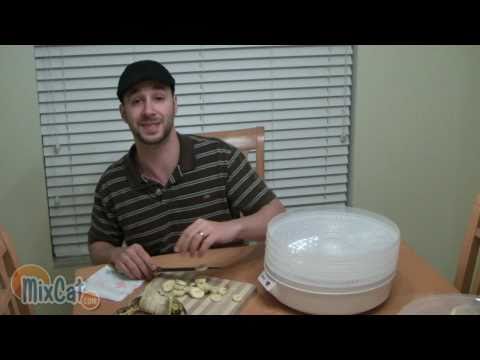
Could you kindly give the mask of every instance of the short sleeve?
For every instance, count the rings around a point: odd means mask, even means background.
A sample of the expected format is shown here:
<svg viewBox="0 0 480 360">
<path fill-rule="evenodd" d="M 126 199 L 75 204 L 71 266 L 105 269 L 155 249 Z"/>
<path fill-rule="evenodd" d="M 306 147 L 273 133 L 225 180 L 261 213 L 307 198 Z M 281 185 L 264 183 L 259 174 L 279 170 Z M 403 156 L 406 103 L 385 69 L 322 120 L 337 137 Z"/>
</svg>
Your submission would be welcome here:
<svg viewBox="0 0 480 360">
<path fill-rule="evenodd" d="M 230 202 L 230 205 L 235 212 L 240 211 L 245 215 L 249 215 L 255 213 L 270 202 L 276 197 L 272 190 L 268 188 L 265 182 L 256 172 L 252 167 L 247 158 L 237 149 L 234 147 L 227 165 L 228 176 L 227 181 L 227 196 Z"/>
</svg>

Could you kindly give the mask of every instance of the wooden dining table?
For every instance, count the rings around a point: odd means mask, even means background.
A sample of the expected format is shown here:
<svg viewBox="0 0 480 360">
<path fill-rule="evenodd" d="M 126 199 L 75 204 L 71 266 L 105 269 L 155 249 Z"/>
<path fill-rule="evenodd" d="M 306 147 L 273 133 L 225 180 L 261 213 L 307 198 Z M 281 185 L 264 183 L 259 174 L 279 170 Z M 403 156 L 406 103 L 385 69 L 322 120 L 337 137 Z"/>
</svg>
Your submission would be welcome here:
<svg viewBox="0 0 480 360">
<path fill-rule="evenodd" d="M 253 294 L 239 310 L 238 315 L 295 315 L 301 313 L 282 304 L 260 284 L 257 279 L 264 267 L 265 244 L 262 242 L 250 245 L 216 249 L 211 249 L 201 258 L 178 254 L 167 254 L 153 257 L 155 264 L 166 267 L 173 266 L 197 266 L 203 264 L 222 268 L 220 269 L 205 271 L 201 276 L 209 276 L 254 284 L 256 289 Z M 430 295 L 452 293 L 459 293 L 452 283 L 444 277 L 431 265 L 423 258 L 416 254 L 412 247 L 408 245 L 405 241 L 401 241 L 400 246 L 397 270 L 389 296 L 385 302 L 364 314 L 392 315 L 397 314 L 406 305 L 412 301 Z M 101 299 L 99 307 L 94 310 L 88 310 L 79 304 L 73 306 L 73 315 L 113 315 L 116 310 L 129 304 L 133 299 L 141 294 L 144 284 L 120 302 Z M 104 265 L 79 268 L 74 275 L 85 280 Z"/>
</svg>

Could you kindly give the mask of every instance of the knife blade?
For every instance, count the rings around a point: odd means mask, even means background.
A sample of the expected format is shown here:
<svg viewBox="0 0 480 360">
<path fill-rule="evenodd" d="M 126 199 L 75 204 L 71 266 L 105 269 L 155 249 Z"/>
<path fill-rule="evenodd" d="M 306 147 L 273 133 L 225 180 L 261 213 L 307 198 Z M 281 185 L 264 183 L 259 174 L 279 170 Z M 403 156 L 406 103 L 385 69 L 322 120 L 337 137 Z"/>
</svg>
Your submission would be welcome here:
<svg viewBox="0 0 480 360">
<path fill-rule="evenodd" d="M 215 266 L 199 265 L 200 266 L 190 267 L 157 267 L 153 272 L 153 276 L 157 276 L 162 273 L 173 272 L 189 272 L 194 271 L 199 272 L 208 270 L 213 269 L 221 269 L 222 267 Z"/>
</svg>

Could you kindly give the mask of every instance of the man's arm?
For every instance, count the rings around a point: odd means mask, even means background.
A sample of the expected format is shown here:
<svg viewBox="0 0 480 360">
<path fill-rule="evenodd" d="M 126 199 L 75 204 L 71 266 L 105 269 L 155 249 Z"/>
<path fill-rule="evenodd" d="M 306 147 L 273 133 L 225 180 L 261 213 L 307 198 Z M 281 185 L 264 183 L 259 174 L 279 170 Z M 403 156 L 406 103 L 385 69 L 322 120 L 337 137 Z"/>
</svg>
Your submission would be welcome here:
<svg viewBox="0 0 480 360">
<path fill-rule="evenodd" d="M 285 208 L 279 199 L 275 198 L 271 202 L 264 206 L 257 212 L 251 215 L 242 217 L 231 221 L 239 224 L 239 231 L 237 235 L 237 239 L 264 241 L 266 236 L 267 226 L 270 220 L 275 216 L 285 211 Z"/>
<path fill-rule="evenodd" d="M 96 241 L 89 244 L 89 252 L 91 261 L 94 265 L 105 264 L 111 263 L 112 252 L 113 252 L 120 247 L 115 246 L 108 242 L 102 241 Z"/>
<path fill-rule="evenodd" d="M 124 274 L 132 279 L 151 279 L 154 266 L 150 256 L 139 243 L 128 247 L 122 247 L 122 233 L 117 221 L 117 217 L 112 205 L 105 200 L 109 197 L 107 189 L 104 189 L 103 183 L 104 177 L 98 183 L 95 191 L 94 204 L 92 212 L 92 223 L 88 234 L 89 242 L 89 253 L 91 259 L 94 264 L 112 264 L 116 270 Z"/>
<path fill-rule="evenodd" d="M 155 269 L 155 266 L 149 254 L 144 250 L 142 246 L 138 244 L 134 244 L 128 247 L 117 247 L 108 242 L 102 241 L 96 241 L 89 244 L 90 258 L 94 264 L 102 264 L 109 263 L 114 265 L 115 269 L 132 279 L 145 279 L 150 280 L 152 277 L 152 273 Z"/>
<path fill-rule="evenodd" d="M 283 204 L 276 197 L 256 213 L 237 219 L 221 222 L 199 219 L 184 230 L 175 247 L 175 251 L 183 253 L 188 251 L 193 257 L 197 252 L 200 257 L 214 244 L 225 244 L 239 239 L 264 241 L 268 223 L 274 216 L 285 211 Z"/>
</svg>

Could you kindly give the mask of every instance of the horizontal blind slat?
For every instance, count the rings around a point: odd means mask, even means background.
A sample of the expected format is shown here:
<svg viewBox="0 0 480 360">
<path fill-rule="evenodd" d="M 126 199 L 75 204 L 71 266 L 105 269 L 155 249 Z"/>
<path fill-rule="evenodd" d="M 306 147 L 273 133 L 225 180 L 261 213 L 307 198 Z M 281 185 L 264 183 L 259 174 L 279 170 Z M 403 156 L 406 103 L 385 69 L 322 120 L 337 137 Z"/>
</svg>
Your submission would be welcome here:
<svg viewBox="0 0 480 360">
<path fill-rule="evenodd" d="M 235 59 L 231 60 L 201 62 L 193 63 L 174 63 L 169 66 L 169 71 L 177 77 L 181 74 L 202 74 L 214 72 L 220 72 L 246 70 L 253 69 L 257 71 L 263 69 L 307 68 L 318 67 L 347 66 L 352 66 L 352 56 L 336 55 L 338 56 L 275 58 L 244 60 L 239 60 Z M 37 78 L 38 82 L 45 81 L 58 80 L 62 81 L 74 79 L 117 78 L 123 70 L 124 66 L 110 66 L 108 67 L 77 67 L 39 70 L 37 73 Z"/>
<path fill-rule="evenodd" d="M 169 51 L 159 51 L 151 49 L 140 54 L 136 54 L 134 49 L 123 53 L 105 53 L 100 56 L 93 56 L 89 54 L 80 54 L 72 56 L 63 53 L 62 47 L 49 49 L 50 53 L 44 58 L 40 55 L 36 57 L 36 65 L 37 69 L 80 67 L 92 66 L 97 67 L 119 66 L 123 67 L 133 61 L 148 59 L 156 60 L 165 64 L 180 63 L 185 62 L 194 64 L 200 62 L 214 61 L 230 59 L 247 59 L 289 57 L 297 57 L 343 55 L 351 55 L 353 51 L 351 46 L 334 46 L 330 47 L 314 46 L 279 46 L 275 47 L 269 46 L 248 47 L 240 46 L 239 47 L 212 49 L 201 48 L 199 49 L 185 49 L 185 51 L 175 51 L 172 46 Z M 35 56 L 37 52 L 37 48 L 35 48 Z"/>
<path fill-rule="evenodd" d="M 277 121 L 306 118 L 308 119 L 315 118 L 327 118 L 343 116 L 349 116 L 350 112 L 349 107 L 344 107 L 342 102 L 342 106 L 334 107 L 321 107 L 305 109 L 300 108 L 296 109 L 276 109 L 272 111 L 235 113 L 231 114 L 210 114 L 206 118 L 204 114 L 182 115 L 180 114 L 176 116 L 176 123 L 180 126 L 189 126 L 197 124 L 217 124 L 237 122 L 243 123 L 265 121 Z M 67 114 L 43 115 L 40 120 L 42 125 L 54 124 L 57 125 L 63 125 L 81 123 L 99 123 L 109 121 L 119 121 L 118 111 L 110 111 L 106 112 L 89 113 L 77 114 L 79 113 Z"/>
<path fill-rule="evenodd" d="M 281 80 L 307 79 L 312 77 L 321 78 L 325 78 L 328 85 L 329 78 L 338 77 L 343 78 L 339 81 L 340 85 L 344 85 L 347 78 L 351 76 L 351 67 L 337 66 L 336 67 L 320 68 L 275 69 L 270 71 L 262 70 L 244 70 L 233 72 L 217 72 L 197 74 L 182 74 L 175 76 L 176 82 L 180 85 L 191 85 L 202 84 L 214 90 L 218 83 L 233 82 L 247 82 L 276 79 Z M 69 81 L 55 80 L 47 80 L 38 82 L 38 87 L 40 91 L 74 91 L 89 89 L 103 89 L 108 88 L 115 89 L 118 82 L 118 77 L 110 77 L 106 78 L 86 79 L 70 79 Z"/>
<path fill-rule="evenodd" d="M 111 153 L 99 153 L 95 154 L 66 156 L 50 157 L 46 158 L 46 169 L 53 167 L 58 167 L 62 168 L 67 167 L 93 165 L 102 164 L 106 166 L 120 159 L 124 154 L 124 152 L 113 152 Z M 272 151 L 265 151 L 265 162 L 282 160 L 283 159 L 290 159 L 313 158 L 327 156 L 348 155 L 348 148 L 344 146 L 343 147 L 321 148 L 317 148 L 309 150 L 299 149 Z M 249 154 L 249 160 L 254 161 L 255 154 L 253 152 Z"/>
<path fill-rule="evenodd" d="M 43 135 L 55 135 L 78 134 L 119 131 L 123 131 L 128 130 L 128 126 L 121 120 L 105 121 L 93 124 L 89 123 L 76 123 L 56 125 L 53 124 L 43 125 L 41 130 Z M 301 129 L 306 129 L 328 127 L 350 126 L 350 121 L 349 117 L 342 117 L 319 118 L 299 118 L 283 119 L 284 121 L 278 121 L 273 125 L 271 121 L 256 121 L 256 126 L 263 126 L 266 131 L 275 131 L 288 130 L 292 128 Z M 214 129 L 229 129 L 232 125 L 227 122 L 216 124 L 203 124 L 204 127 L 208 127 Z M 248 128 L 252 126 L 249 122 L 245 122 L 239 123 L 235 123 L 237 129 Z M 186 124 L 182 121 L 182 125 L 177 125 L 177 130 L 182 133 L 187 133 L 182 129 L 196 124 Z"/>
<path fill-rule="evenodd" d="M 179 106 L 198 105 L 206 103 L 212 104 L 252 102 L 267 101 L 277 101 L 316 98 L 336 98 L 350 95 L 350 86 L 344 87 L 333 87 L 298 89 L 265 90 L 249 91 L 244 91 L 225 93 L 221 93 L 185 95 L 180 98 Z M 114 98 L 107 100 L 100 99 L 81 101 L 58 101 L 46 103 L 40 103 L 40 113 L 43 114 L 70 112 L 79 112 L 96 111 L 113 110 L 118 108 L 118 99 Z"/>
<path fill-rule="evenodd" d="M 227 94 L 233 92 L 271 90 L 313 88 L 333 88 L 338 87 L 351 86 L 351 77 L 337 76 L 339 77 L 314 77 L 297 79 L 293 78 L 287 79 L 272 79 L 248 81 L 237 82 L 233 81 L 218 82 L 216 83 L 176 84 L 175 93 L 180 96 L 188 95 L 209 94 Z M 111 99 L 116 99 L 116 86 L 101 88 L 71 89 L 58 89 L 38 90 L 39 98 L 40 103 L 60 101 L 73 101 L 88 100 Z"/>
</svg>

